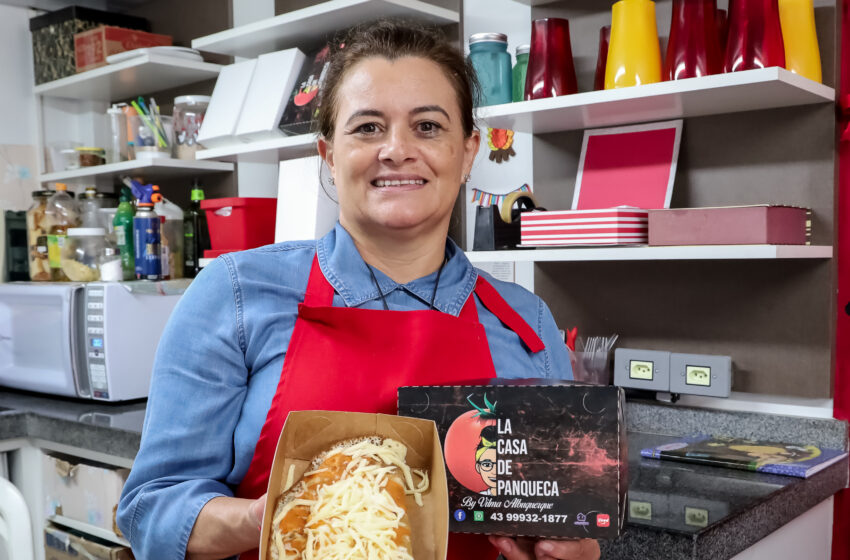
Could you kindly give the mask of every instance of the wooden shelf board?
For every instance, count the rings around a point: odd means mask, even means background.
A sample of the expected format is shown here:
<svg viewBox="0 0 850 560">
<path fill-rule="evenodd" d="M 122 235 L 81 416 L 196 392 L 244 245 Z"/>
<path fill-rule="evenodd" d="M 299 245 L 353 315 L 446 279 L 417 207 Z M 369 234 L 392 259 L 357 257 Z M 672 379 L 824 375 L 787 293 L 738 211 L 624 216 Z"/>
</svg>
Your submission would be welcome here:
<svg viewBox="0 0 850 560">
<path fill-rule="evenodd" d="M 748 259 L 831 259 L 834 249 L 830 246 L 780 245 L 723 245 L 721 246 L 695 246 L 655 247 L 643 246 L 544 248 L 503 251 L 482 251 L 466 252 L 467 256 L 472 263 L 485 262 L 553 262 L 659 260 L 725 260 Z"/>
<path fill-rule="evenodd" d="M 439 7 L 416 0 L 333 0 L 297 10 L 192 40 L 192 48 L 218 53 L 243 57 L 255 57 L 261 54 L 293 47 L 304 49 L 308 46 L 320 44 L 335 33 L 360 23 L 385 17 L 403 17 L 437 25 L 456 23 L 460 20 L 458 12 Z"/>
<path fill-rule="evenodd" d="M 235 161 L 237 155 L 255 154 L 276 151 L 280 160 L 317 155 L 316 147 L 316 136 L 312 134 L 305 134 L 301 135 L 281 137 L 257 141 L 241 143 L 235 143 L 231 145 L 207 149 L 196 152 L 196 157 L 200 160 L 212 160 Z"/>
<path fill-rule="evenodd" d="M 831 88 L 778 67 L 767 68 L 610 90 L 587 92 L 563 96 L 484 107 L 478 110 L 478 117 L 492 127 L 538 134 L 691 117 L 831 102 L 835 100 L 835 91 Z"/>
<path fill-rule="evenodd" d="M 42 183 L 63 182 L 75 183 L 91 181 L 99 177 L 115 177 L 123 175 L 140 175 L 150 180 L 161 178 L 201 175 L 209 173 L 216 173 L 233 171 L 234 167 L 232 163 L 223 162 L 154 158 L 127 161 L 123 162 L 82 168 L 74 170 L 54 172 L 41 175 L 38 180 Z"/>
<path fill-rule="evenodd" d="M 116 101 L 216 78 L 223 66 L 214 64 L 158 55 L 144 55 L 116 64 L 111 64 L 92 70 L 36 86 L 33 91 L 38 95 L 86 100 Z"/>
</svg>

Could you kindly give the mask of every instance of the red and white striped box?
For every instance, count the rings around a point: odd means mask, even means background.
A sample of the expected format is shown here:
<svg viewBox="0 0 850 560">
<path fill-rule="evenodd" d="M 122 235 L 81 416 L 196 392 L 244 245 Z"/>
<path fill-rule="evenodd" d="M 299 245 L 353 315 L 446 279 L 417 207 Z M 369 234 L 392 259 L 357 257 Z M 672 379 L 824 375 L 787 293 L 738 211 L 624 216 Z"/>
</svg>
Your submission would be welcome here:
<svg viewBox="0 0 850 560">
<path fill-rule="evenodd" d="M 522 212 L 521 217 L 521 246 L 612 245 L 635 245 L 648 243 L 648 209 L 619 208 L 561 211 Z"/>
</svg>

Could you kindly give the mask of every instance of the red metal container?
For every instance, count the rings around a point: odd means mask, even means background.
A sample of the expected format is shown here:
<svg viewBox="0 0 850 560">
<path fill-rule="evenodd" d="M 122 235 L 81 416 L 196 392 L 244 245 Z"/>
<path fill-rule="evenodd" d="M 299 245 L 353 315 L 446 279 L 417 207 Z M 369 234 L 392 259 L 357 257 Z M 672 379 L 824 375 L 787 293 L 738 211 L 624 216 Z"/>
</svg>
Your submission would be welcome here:
<svg viewBox="0 0 850 560">
<path fill-rule="evenodd" d="M 722 69 L 722 59 L 716 19 L 716 0 L 674 0 L 672 9 L 671 28 L 664 68 L 664 80 L 676 80 L 710 75 L 720 73 Z"/>
<path fill-rule="evenodd" d="M 205 211 L 210 235 L 211 251 L 205 251 L 205 258 L 211 258 L 222 253 L 249 249 L 273 243 L 274 236 L 277 198 L 254 198 L 234 197 L 230 198 L 210 199 L 201 201 L 201 208 Z"/>
<path fill-rule="evenodd" d="M 561 18 L 546 18 L 532 21 L 531 42 L 525 89 L 525 100 L 553 97 L 576 93 L 578 91 L 570 38 L 569 21 Z"/>
<path fill-rule="evenodd" d="M 724 72 L 731 72 L 770 67 L 785 67 L 785 54 L 778 8 L 778 0 L 730 0 L 729 11 L 729 33 L 724 62 Z"/>
</svg>

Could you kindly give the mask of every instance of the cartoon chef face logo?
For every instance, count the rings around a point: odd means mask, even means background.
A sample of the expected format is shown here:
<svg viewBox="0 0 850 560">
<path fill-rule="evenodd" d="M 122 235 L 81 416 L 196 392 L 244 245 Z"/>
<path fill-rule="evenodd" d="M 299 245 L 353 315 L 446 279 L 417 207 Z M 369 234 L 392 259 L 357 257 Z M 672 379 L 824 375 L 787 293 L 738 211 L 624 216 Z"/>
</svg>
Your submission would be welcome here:
<svg viewBox="0 0 850 560">
<path fill-rule="evenodd" d="M 493 495 L 497 495 L 497 439 L 495 403 L 490 403 L 484 394 L 484 407 L 479 407 L 473 401 L 473 394 L 466 399 L 473 408 L 455 419 L 448 429 L 445 440 L 444 451 L 447 467 L 452 476 L 463 486 L 473 492 Z"/>
<path fill-rule="evenodd" d="M 483 493 L 497 495 L 497 472 L 496 465 L 497 459 L 496 436 L 496 428 L 493 426 L 486 426 L 481 433 L 481 439 L 475 453 L 476 464 L 475 468 L 488 488 Z"/>
</svg>

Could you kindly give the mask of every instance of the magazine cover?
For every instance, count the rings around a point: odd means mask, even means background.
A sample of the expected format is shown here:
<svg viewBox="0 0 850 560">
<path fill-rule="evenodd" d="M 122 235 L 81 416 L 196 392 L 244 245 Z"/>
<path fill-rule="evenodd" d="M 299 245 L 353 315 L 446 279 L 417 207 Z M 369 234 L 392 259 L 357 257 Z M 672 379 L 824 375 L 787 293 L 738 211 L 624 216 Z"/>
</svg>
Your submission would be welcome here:
<svg viewBox="0 0 850 560">
<path fill-rule="evenodd" d="M 847 456 L 847 452 L 839 450 L 822 448 L 812 445 L 804 445 L 702 435 L 695 435 L 676 442 L 642 450 L 641 455 L 648 458 L 665 459 L 745 470 L 806 478 Z"/>
</svg>

